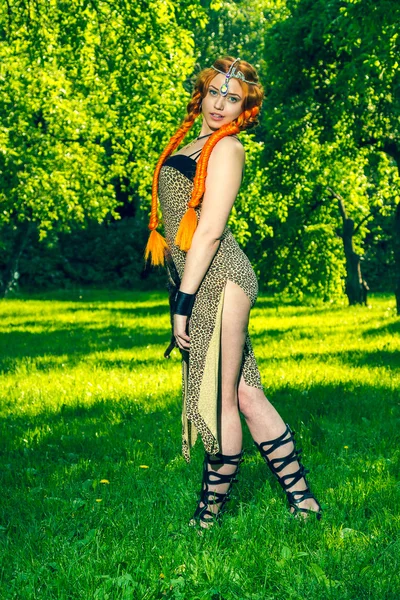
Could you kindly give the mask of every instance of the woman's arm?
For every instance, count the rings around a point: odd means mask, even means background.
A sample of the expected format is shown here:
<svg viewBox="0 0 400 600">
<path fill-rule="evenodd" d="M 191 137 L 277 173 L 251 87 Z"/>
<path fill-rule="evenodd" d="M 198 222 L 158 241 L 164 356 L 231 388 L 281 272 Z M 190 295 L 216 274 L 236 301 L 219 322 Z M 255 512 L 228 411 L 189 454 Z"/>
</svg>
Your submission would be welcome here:
<svg viewBox="0 0 400 600">
<path fill-rule="evenodd" d="M 229 136 L 219 141 L 211 153 L 208 164 L 205 194 L 202 203 L 201 214 L 197 228 L 194 234 L 190 250 L 188 251 L 183 275 L 179 291 L 189 294 L 196 293 L 216 253 L 230 213 L 240 187 L 245 155 L 243 147 L 239 141 Z M 189 338 L 186 333 L 187 316 L 179 315 L 174 315 L 174 332 L 178 346 L 184 349 L 189 349 Z"/>
<path fill-rule="evenodd" d="M 207 172 L 206 189 L 202 203 L 201 214 L 197 228 L 194 234 L 190 250 L 188 251 L 183 275 L 180 287 L 181 291 L 192 294 L 196 293 L 214 257 L 219 246 L 221 237 L 240 187 L 242 171 L 244 162 L 244 148 L 238 140 L 230 137 L 226 137 L 219 141 L 210 155 Z"/>
</svg>

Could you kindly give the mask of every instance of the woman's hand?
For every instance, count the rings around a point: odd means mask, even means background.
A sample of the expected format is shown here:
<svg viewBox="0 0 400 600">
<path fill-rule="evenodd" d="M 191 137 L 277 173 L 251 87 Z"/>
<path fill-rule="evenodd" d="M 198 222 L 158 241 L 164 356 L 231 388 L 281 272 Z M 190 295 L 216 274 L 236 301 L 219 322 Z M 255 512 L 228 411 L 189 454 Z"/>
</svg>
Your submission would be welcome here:
<svg viewBox="0 0 400 600">
<path fill-rule="evenodd" d="M 190 346 L 190 339 L 186 332 L 188 320 L 188 316 L 182 315 L 174 314 L 174 336 L 178 347 L 183 350 L 189 350 Z"/>
</svg>

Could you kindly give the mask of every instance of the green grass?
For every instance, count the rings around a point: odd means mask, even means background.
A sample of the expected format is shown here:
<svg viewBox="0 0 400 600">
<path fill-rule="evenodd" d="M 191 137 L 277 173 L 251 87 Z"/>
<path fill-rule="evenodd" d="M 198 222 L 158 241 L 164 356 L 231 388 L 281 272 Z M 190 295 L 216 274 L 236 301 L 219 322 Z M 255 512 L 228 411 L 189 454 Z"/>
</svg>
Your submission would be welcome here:
<svg viewBox="0 0 400 600">
<path fill-rule="evenodd" d="M 392 297 L 372 297 L 370 307 L 278 305 L 272 298 L 260 297 L 252 314 L 251 333 L 268 397 L 297 432 L 313 490 L 324 506 L 324 520 L 301 522 L 289 517 L 284 496 L 257 454 L 247 431 L 245 436 L 246 458 L 224 523 L 201 537 L 186 524 L 195 506 L 201 478 L 202 446 L 196 446 L 190 466 L 180 455 L 180 363 L 176 351 L 168 362 L 161 357 L 170 336 L 166 294 L 82 292 L 73 297 L 61 294 L 28 297 L 0 302 L 0 478 L 0 599 L 29 600 L 150 600 L 154 599 L 217 600 L 296 600 L 399 599 L 400 513 L 399 465 L 400 385 L 400 324 Z"/>
</svg>

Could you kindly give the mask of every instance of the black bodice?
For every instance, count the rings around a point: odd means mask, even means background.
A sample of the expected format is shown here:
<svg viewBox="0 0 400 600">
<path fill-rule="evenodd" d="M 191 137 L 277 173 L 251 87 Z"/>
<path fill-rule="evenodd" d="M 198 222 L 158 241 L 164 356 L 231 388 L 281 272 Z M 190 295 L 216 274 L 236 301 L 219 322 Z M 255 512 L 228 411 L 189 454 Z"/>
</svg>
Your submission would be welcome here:
<svg viewBox="0 0 400 600">
<path fill-rule="evenodd" d="M 194 159 L 188 156 L 182 154 L 170 155 L 163 164 L 163 166 L 168 166 L 172 167 L 176 169 L 189 179 L 193 181 L 195 176 L 196 169 L 197 163 Z"/>
<path fill-rule="evenodd" d="M 190 180 L 193 181 L 195 176 L 197 164 L 197 160 L 201 154 L 202 148 L 200 148 L 190 155 L 178 154 L 171 155 L 167 158 L 163 164 L 163 166 L 170 166 L 176 169 Z M 244 166 L 243 168 L 242 175 L 242 180 L 244 173 Z M 191 157 L 195 156 L 195 158 Z"/>
</svg>

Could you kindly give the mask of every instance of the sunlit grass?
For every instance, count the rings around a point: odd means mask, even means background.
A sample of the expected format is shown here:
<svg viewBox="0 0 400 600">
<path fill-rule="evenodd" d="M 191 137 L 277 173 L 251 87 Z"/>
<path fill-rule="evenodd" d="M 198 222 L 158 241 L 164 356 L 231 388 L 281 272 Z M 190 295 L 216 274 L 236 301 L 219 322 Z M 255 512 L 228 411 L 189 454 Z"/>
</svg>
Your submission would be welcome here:
<svg viewBox="0 0 400 600">
<path fill-rule="evenodd" d="M 200 537 L 185 525 L 194 509 L 201 476 L 202 447 L 196 447 L 191 465 L 186 465 L 180 453 L 180 362 L 176 350 L 169 361 L 162 358 L 170 336 L 166 294 L 83 292 L 73 297 L 62 293 L 3 301 L 0 305 L 0 416 L 2 493 L 0 499 L 0 598 L 113 600 L 169 598 L 190 600 L 377 599 L 400 599 L 399 567 L 400 493 L 399 479 L 400 371 L 400 324 L 392 297 L 372 297 L 369 307 L 279 305 L 273 298 L 260 297 L 252 313 L 251 333 L 266 392 L 299 437 L 311 483 L 325 510 L 323 522 L 297 522 L 289 517 L 280 488 L 272 481 L 246 432 L 246 457 L 224 525 Z"/>
</svg>

